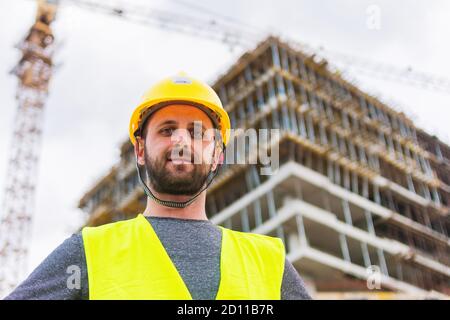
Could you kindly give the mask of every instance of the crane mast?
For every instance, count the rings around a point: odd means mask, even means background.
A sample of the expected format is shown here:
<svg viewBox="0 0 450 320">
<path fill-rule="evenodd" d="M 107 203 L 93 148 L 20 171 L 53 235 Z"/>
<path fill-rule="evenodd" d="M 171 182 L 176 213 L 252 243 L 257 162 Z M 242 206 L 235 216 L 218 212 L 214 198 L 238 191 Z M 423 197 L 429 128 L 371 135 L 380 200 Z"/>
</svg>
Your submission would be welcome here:
<svg viewBox="0 0 450 320">
<path fill-rule="evenodd" d="M 42 135 L 43 117 L 53 65 L 52 61 L 54 37 L 50 25 L 54 21 L 57 7 L 56 2 L 44 1 L 38 1 L 38 7 L 35 21 L 24 39 L 17 47 L 22 53 L 21 59 L 11 72 L 18 78 L 17 98 L 17 110 L 14 120 L 12 140 L 10 144 L 9 157 L 5 182 L 3 205 L 0 227 L 0 296 L 13 288 L 24 274 L 26 267 L 26 261 L 34 207 L 40 150 Z"/>
</svg>

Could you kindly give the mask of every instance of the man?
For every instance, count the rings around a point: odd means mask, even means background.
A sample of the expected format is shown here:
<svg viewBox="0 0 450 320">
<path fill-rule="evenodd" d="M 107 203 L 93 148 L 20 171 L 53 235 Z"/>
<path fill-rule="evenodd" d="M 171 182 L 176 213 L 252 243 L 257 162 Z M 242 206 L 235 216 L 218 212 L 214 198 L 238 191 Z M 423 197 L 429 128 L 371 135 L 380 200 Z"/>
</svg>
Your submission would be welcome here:
<svg viewBox="0 0 450 320">
<path fill-rule="evenodd" d="M 217 95 L 211 87 L 184 74 L 160 81 L 146 93 L 142 102 L 133 112 L 130 123 L 130 139 L 134 146 L 138 176 L 148 198 L 145 211 L 136 218 L 93 228 L 86 228 L 65 241 L 41 263 L 24 282 L 9 295 L 6 299 L 310 299 L 302 280 L 292 265 L 285 257 L 285 250 L 281 239 L 255 234 L 234 231 L 212 224 L 205 213 L 206 189 L 216 174 L 223 158 L 223 152 L 229 137 L 230 121 Z M 79 285 L 71 281 L 72 274 L 67 270 L 77 270 L 78 266 L 80 271 Z"/>
</svg>

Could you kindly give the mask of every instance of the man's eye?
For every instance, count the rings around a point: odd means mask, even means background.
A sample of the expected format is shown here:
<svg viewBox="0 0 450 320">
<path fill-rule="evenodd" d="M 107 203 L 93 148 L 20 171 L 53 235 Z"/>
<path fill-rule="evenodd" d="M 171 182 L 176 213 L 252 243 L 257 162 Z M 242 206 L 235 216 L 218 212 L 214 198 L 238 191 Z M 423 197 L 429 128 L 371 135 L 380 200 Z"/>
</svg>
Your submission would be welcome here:
<svg viewBox="0 0 450 320">
<path fill-rule="evenodd" d="M 189 131 L 192 138 L 197 139 L 202 139 L 203 135 L 203 133 L 201 129 L 199 129 L 193 130 L 195 129 L 190 129 Z"/>
<path fill-rule="evenodd" d="M 160 130 L 160 133 L 164 135 L 171 135 L 173 132 L 173 128 L 164 128 Z"/>
</svg>

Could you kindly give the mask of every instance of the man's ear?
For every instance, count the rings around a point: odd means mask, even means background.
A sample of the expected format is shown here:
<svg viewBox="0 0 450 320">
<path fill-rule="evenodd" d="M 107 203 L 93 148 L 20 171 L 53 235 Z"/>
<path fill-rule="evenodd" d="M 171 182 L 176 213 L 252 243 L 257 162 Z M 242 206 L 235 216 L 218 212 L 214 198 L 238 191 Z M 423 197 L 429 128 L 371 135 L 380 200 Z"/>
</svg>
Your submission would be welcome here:
<svg viewBox="0 0 450 320">
<path fill-rule="evenodd" d="M 139 137 L 136 137 L 136 142 L 134 146 L 135 155 L 138 163 L 140 165 L 145 165 L 145 154 L 144 152 L 145 140 Z"/>
<path fill-rule="evenodd" d="M 219 147 L 216 147 L 215 151 L 214 162 L 212 169 L 212 171 L 213 171 L 217 170 L 220 165 L 224 163 L 224 149 Z"/>
</svg>

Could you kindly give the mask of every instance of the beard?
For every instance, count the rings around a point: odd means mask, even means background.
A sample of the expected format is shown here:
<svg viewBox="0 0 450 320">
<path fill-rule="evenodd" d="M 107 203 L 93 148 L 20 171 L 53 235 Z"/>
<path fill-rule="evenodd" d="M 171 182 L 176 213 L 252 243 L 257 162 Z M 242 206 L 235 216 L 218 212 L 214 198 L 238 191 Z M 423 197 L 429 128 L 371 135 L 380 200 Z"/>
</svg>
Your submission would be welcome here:
<svg viewBox="0 0 450 320">
<path fill-rule="evenodd" d="M 156 192 L 161 193 L 175 195 L 194 195 L 204 186 L 210 172 L 212 165 L 204 164 L 176 164 L 170 163 L 168 155 L 171 153 L 163 154 L 153 159 L 152 160 L 145 149 L 145 164 L 148 177 L 151 185 Z M 171 165 L 173 166 L 173 170 L 167 167 Z"/>
</svg>

